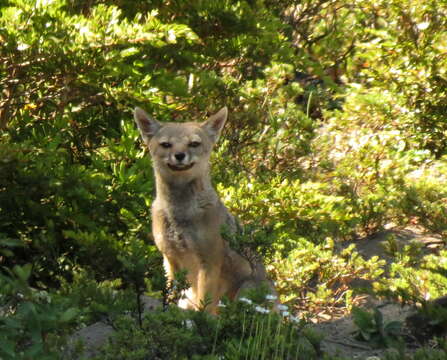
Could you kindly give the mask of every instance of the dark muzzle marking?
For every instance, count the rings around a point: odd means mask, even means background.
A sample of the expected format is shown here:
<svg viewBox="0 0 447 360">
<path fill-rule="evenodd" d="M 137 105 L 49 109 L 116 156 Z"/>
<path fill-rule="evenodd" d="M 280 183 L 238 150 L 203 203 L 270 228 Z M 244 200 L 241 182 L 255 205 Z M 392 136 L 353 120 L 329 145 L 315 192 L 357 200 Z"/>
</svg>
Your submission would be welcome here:
<svg viewBox="0 0 447 360">
<path fill-rule="evenodd" d="M 190 163 L 189 165 L 174 165 L 167 163 L 169 164 L 167 164 L 170 169 L 174 171 L 185 171 L 191 169 L 193 167 L 194 163 Z"/>
</svg>

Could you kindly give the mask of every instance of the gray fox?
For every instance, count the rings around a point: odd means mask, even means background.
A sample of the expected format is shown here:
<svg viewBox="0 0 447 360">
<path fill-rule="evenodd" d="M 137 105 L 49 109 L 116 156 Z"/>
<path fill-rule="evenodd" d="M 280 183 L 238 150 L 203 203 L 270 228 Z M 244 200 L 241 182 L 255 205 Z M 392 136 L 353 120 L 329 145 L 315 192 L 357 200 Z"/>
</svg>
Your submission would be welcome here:
<svg viewBox="0 0 447 360">
<path fill-rule="evenodd" d="M 143 140 L 150 152 L 153 162 L 156 184 L 156 197 L 152 205 L 152 229 L 155 242 L 163 256 L 165 269 L 168 280 L 173 280 L 174 274 L 180 270 L 187 270 L 187 281 L 191 285 L 178 305 L 183 308 L 198 309 L 208 303 L 205 310 L 216 314 L 218 301 L 225 295 L 232 299 L 236 298 L 242 290 L 265 283 L 274 291 L 267 279 L 265 269 L 262 263 L 251 264 L 248 260 L 230 248 L 228 244 L 221 236 L 221 229 L 224 225 L 231 233 L 237 230 L 237 222 L 220 200 L 210 181 L 210 156 L 213 146 L 217 141 L 227 118 L 228 110 L 224 107 L 202 123 L 193 122 L 183 123 L 161 123 L 153 119 L 143 109 L 135 108 L 134 117 Z"/>
</svg>

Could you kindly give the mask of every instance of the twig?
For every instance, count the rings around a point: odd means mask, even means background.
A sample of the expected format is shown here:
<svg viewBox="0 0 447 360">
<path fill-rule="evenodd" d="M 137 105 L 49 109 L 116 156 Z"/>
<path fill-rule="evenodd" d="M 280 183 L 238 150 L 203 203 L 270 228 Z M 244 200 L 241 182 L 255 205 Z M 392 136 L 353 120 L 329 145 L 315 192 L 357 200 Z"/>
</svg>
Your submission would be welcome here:
<svg viewBox="0 0 447 360">
<path fill-rule="evenodd" d="M 354 348 L 362 349 L 363 350 L 372 350 L 372 348 L 365 346 L 356 344 L 341 342 L 343 341 L 339 341 L 328 339 L 324 339 L 324 341 L 325 341 L 337 344 Z"/>
</svg>

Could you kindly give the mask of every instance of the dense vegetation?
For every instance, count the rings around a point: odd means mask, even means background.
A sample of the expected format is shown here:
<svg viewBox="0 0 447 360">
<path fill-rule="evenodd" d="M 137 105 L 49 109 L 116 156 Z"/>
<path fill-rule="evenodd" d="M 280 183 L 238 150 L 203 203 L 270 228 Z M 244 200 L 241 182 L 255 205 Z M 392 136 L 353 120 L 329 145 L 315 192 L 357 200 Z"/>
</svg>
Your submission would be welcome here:
<svg viewBox="0 0 447 360">
<path fill-rule="evenodd" d="M 398 225 L 416 224 L 447 239 L 447 4 L 434 0 L 282 0 L 134 1 L 0 0 L 0 266 L 0 359 L 58 359 L 65 335 L 107 316 L 123 334 L 133 334 L 132 341 L 121 335 L 102 358 L 113 359 L 247 358 L 255 353 L 253 341 L 275 335 L 276 342 L 268 346 L 256 343 L 265 358 L 317 358 L 319 336 L 289 318 L 284 322 L 272 315 L 267 322 L 256 320 L 256 310 L 245 312 L 229 303 L 221 316 L 212 319 L 201 313 L 186 315 L 173 309 L 151 316 L 151 326 L 122 315 L 138 313 L 137 295 L 145 293 L 160 296 L 167 293 L 160 256 L 150 237 L 150 208 L 154 187 L 150 158 L 140 144 L 131 111 L 138 104 L 161 121 L 202 120 L 225 104 L 230 108 L 230 118 L 213 159 L 213 180 L 226 204 L 246 228 L 238 242 L 263 253 L 282 300 L 295 316 L 318 319 L 318 314 L 344 315 L 360 302 L 350 283 L 355 279 L 368 280 L 374 293 L 423 306 L 427 300 L 447 294 L 447 250 L 426 254 L 417 244 L 399 248 L 391 237 L 387 247 L 395 262 L 388 268 L 379 258 L 363 259 L 352 246 L 341 250 L 343 243 L 376 233 L 390 223 Z M 441 359 L 446 354 L 436 350 L 421 350 L 418 359 Z M 447 329 L 447 313 L 440 311 L 434 318 Z M 182 326 L 188 316 L 194 320 L 194 328 Z M 176 338 L 189 346 L 169 347 Z M 249 333 L 244 324 L 262 324 Z"/>
</svg>

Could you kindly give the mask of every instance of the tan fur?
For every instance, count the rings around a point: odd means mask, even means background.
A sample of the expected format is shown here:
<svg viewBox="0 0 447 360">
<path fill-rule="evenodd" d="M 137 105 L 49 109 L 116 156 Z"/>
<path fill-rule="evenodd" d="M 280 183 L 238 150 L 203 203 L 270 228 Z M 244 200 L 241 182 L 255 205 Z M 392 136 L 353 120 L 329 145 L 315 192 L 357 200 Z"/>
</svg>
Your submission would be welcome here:
<svg viewBox="0 0 447 360">
<path fill-rule="evenodd" d="M 231 249 L 220 233 L 223 224 L 234 233 L 237 228 L 236 221 L 220 200 L 211 183 L 209 173 L 209 160 L 212 148 L 216 142 L 227 118 L 227 108 L 225 107 L 203 123 L 161 123 L 151 118 L 140 108 L 135 109 L 134 116 L 142 137 L 152 156 L 156 182 L 156 197 L 152 205 L 152 229 L 156 245 L 163 254 L 164 264 L 168 279 L 172 280 L 176 271 L 187 269 L 187 278 L 191 286 L 178 305 L 184 308 L 200 309 L 208 298 L 212 301 L 206 309 L 214 314 L 219 299 L 226 294 L 231 300 L 236 297 L 242 289 L 255 286 L 266 280 L 265 270 L 262 264 L 251 265 L 249 261 Z"/>
</svg>

